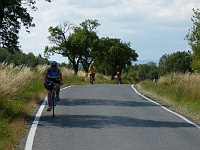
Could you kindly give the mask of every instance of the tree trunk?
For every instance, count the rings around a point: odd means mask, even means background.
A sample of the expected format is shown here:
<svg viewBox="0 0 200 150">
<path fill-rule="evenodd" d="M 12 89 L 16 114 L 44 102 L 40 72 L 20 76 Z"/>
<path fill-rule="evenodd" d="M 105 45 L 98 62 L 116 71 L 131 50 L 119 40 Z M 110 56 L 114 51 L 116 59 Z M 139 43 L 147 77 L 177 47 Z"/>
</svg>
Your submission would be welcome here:
<svg viewBox="0 0 200 150">
<path fill-rule="evenodd" d="M 74 75 L 77 75 L 78 73 L 78 66 L 75 62 L 73 65 L 74 73 Z"/>
</svg>

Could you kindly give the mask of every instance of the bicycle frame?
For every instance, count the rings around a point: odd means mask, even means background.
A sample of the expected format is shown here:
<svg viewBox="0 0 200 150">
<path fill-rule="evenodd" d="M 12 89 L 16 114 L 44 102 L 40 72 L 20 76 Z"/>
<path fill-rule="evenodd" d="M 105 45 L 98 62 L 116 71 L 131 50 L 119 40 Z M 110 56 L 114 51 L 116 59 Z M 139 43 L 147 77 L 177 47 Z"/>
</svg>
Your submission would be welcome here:
<svg viewBox="0 0 200 150">
<path fill-rule="evenodd" d="M 53 84 L 53 89 L 51 91 L 51 97 L 50 101 L 52 108 L 53 116 L 53 118 L 55 113 L 56 99 L 56 95 L 55 88 L 56 84 L 54 83 L 50 83 Z"/>
</svg>

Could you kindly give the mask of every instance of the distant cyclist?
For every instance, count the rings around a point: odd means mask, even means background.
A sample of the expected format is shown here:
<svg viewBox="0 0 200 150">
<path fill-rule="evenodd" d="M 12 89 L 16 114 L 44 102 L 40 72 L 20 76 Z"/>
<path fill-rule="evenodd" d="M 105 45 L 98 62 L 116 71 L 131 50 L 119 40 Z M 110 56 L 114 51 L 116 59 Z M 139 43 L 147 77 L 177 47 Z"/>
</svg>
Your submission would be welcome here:
<svg viewBox="0 0 200 150">
<path fill-rule="evenodd" d="M 64 84 L 63 83 L 62 79 L 62 75 L 61 70 L 56 66 L 58 65 L 56 61 L 52 61 L 50 64 L 50 67 L 46 70 L 44 78 L 45 88 L 47 89 L 47 93 L 48 105 L 47 111 L 51 111 L 52 107 L 50 103 L 51 97 L 51 91 L 53 87 L 52 88 L 49 84 L 51 80 L 54 83 L 56 83 L 56 88 L 55 86 L 56 94 L 56 98 L 58 102 L 60 100 L 59 96 L 60 90 L 60 85 Z"/>
<path fill-rule="evenodd" d="M 94 67 L 92 66 L 94 65 L 90 65 L 88 69 L 88 71 L 91 79 L 92 76 L 93 80 L 95 80 L 95 71 L 96 71 Z"/>
<path fill-rule="evenodd" d="M 121 84 L 121 73 L 119 72 L 117 72 L 116 76 L 119 84 Z"/>
</svg>

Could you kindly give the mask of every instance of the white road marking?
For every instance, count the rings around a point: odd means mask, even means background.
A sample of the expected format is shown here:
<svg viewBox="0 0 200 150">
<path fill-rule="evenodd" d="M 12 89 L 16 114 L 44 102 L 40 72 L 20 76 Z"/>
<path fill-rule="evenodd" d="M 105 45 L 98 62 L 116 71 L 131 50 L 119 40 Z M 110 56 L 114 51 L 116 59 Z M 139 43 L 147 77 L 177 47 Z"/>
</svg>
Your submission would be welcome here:
<svg viewBox="0 0 200 150">
<path fill-rule="evenodd" d="M 134 85 L 130 86 L 133 88 L 136 93 L 149 101 L 159 106 L 169 112 L 179 117 L 185 121 L 191 124 L 199 129 L 200 129 L 200 126 L 189 120 L 183 116 L 169 109 L 154 101 L 146 97 L 137 91 L 134 87 Z"/>
<path fill-rule="evenodd" d="M 25 150 L 32 150 L 32 147 L 34 138 L 38 123 L 39 123 L 39 120 L 41 116 L 43 110 L 45 106 L 47 101 L 47 97 L 46 96 L 44 100 L 43 101 L 43 102 L 38 111 L 33 122 L 30 130 L 28 136 L 25 147 Z"/>
<path fill-rule="evenodd" d="M 33 122 L 28 135 L 25 147 L 25 150 L 32 150 L 33 143 L 35 135 L 35 134 L 39 121 L 44 108 L 45 108 L 45 106 L 47 102 L 47 95 L 44 100 L 43 101 L 43 102 L 38 111 Z M 68 86 L 62 89 L 61 90 L 71 87 L 72 86 Z"/>
</svg>

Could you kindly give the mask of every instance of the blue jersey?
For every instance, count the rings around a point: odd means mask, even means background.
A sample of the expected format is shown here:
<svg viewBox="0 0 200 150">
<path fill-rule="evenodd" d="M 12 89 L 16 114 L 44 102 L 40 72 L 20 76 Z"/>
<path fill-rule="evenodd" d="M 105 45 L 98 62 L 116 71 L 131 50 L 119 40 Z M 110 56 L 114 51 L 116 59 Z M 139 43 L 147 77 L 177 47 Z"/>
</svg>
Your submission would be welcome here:
<svg viewBox="0 0 200 150">
<path fill-rule="evenodd" d="M 55 69 L 57 70 L 52 70 L 51 67 L 47 69 L 48 76 L 48 80 L 50 80 L 57 81 L 55 80 L 59 81 L 61 79 L 59 78 L 60 72 L 61 72 L 59 68 Z"/>
<path fill-rule="evenodd" d="M 50 69 L 48 71 L 48 77 L 53 77 L 54 78 L 59 77 L 59 75 L 60 71 L 58 69 L 54 71 Z"/>
</svg>

